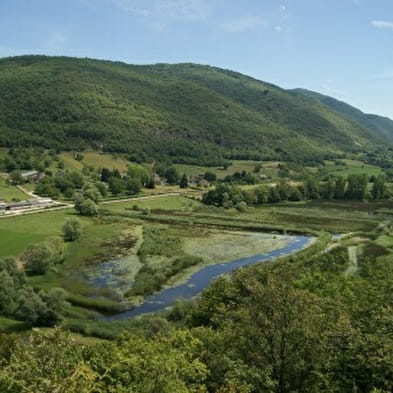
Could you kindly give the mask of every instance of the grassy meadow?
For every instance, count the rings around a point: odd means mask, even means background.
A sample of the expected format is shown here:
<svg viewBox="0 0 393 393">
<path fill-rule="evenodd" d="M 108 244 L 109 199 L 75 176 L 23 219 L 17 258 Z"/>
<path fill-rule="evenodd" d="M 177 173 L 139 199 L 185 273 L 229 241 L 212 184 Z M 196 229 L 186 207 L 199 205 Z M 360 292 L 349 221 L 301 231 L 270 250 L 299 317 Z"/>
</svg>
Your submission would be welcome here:
<svg viewBox="0 0 393 393">
<path fill-rule="evenodd" d="M 7 184 L 6 180 L 2 177 L 0 177 L 0 200 L 5 200 L 6 202 L 10 202 L 15 199 L 18 200 L 23 200 L 28 198 L 30 197 L 16 187 L 11 185 Z"/>
<path fill-rule="evenodd" d="M 336 165 L 334 162 L 328 161 L 324 164 L 326 164 L 323 168 L 323 170 L 330 174 L 334 175 L 345 176 L 356 174 L 366 174 L 370 177 L 373 176 L 377 176 L 383 174 L 383 172 L 381 168 L 377 166 L 371 165 L 366 164 L 360 161 L 348 159 L 341 159 L 343 160 L 338 160 Z"/>
<path fill-rule="evenodd" d="M 324 230 L 342 233 L 354 231 L 369 231 L 375 229 L 379 224 L 384 215 L 377 215 L 378 208 L 385 204 L 383 203 L 355 203 L 346 201 L 342 202 L 324 202 L 314 201 L 312 202 L 288 203 L 273 205 L 268 205 L 257 207 L 239 215 L 239 217 L 266 223 L 285 225 L 292 227 L 307 228 L 314 230 Z M 393 203 L 388 204 L 393 207 Z"/>
<path fill-rule="evenodd" d="M 63 161 L 65 169 L 79 172 L 83 170 L 84 165 L 95 168 L 95 169 L 102 168 L 107 168 L 111 170 L 117 169 L 121 172 L 125 172 L 127 168 L 131 163 L 127 160 L 121 155 L 117 154 L 113 154 L 94 152 L 84 152 L 80 153 L 83 158 L 80 160 L 76 160 L 74 153 L 63 153 L 59 154 L 60 161 Z"/>
<path fill-rule="evenodd" d="M 19 255 L 27 246 L 45 240 L 48 236 L 61 236 L 61 228 L 67 218 L 75 215 L 74 210 L 60 210 L 51 212 L 44 212 L 12 217 L 7 217 L 0 219 L 0 257 Z"/>
<path fill-rule="evenodd" d="M 116 203 L 109 203 L 104 205 L 106 210 L 113 212 L 128 210 L 131 210 L 135 205 L 140 209 L 148 208 L 154 210 L 181 211 L 185 211 L 200 206 L 200 202 L 191 199 L 183 196 L 164 196 L 154 196 L 144 199 L 138 199 L 127 201 L 123 201 Z"/>
<path fill-rule="evenodd" d="M 236 172 L 240 172 L 244 171 L 249 172 L 253 172 L 256 165 L 261 165 L 260 174 L 266 174 L 272 178 L 277 177 L 278 169 L 278 162 L 268 161 L 237 160 L 233 160 L 231 165 L 226 168 L 222 167 L 204 167 L 195 165 L 177 164 L 174 165 L 180 173 L 184 173 L 189 176 L 196 175 L 202 175 L 207 171 L 215 173 L 219 179 L 221 179 L 228 175 L 232 175 Z"/>
</svg>

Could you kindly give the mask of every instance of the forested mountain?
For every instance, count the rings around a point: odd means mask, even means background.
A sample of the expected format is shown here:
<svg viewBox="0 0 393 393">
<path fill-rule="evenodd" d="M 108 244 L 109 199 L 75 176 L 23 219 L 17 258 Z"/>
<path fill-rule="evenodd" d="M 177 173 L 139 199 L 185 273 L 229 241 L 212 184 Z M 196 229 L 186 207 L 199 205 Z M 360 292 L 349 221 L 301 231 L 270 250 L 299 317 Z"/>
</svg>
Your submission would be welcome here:
<svg viewBox="0 0 393 393">
<path fill-rule="evenodd" d="M 344 102 L 322 94 L 304 89 L 294 89 L 293 92 L 318 100 L 318 101 L 347 118 L 348 120 L 356 122 L 361 126 L 365 127 L 371 131 L 376 135 L 385 138 L 391 142 L 393 142 L 393 121 L 389 118 L 372 114 L 367 114 L 352 106 Z"/>
<path fill-rule="evenodd" d="M 192 64 L 137 66 L 100 60 L 37 56 L 24 56 L 0 59 L 0 145 L 9 147 L 34 145 L 61 150 L 80 150 L 87 148 L 133 154 L 143 159 L 168 157 L 177 162 L 213 163 L 225 158 L 298 159 L 314 160 L 328 157 L 386 141 L 386 135 L 374 132 L 374 127 L 330 109 L 319 101 L 237 73 L 213 67 Z"/>
</svg>

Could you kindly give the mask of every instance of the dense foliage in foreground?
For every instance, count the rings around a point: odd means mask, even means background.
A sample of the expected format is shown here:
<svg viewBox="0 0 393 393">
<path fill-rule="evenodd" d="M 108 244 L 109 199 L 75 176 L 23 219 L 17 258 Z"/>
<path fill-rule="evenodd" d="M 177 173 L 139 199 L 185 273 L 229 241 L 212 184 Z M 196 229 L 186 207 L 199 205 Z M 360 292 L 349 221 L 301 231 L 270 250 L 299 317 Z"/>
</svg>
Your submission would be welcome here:
<svg viewBox="0 0 393 393">
<path fill-rule="evenodd" d="M 383 239 L 386 245 L 391 244 L 391 235 L 386 227 L 375 241 L 371 238 L 365 240 L 356 273 L 348 274 L 348 255 L 346 247 L 338 247 L 330 252 L 312 256 L 308 253 L 277 263 L 253 267 L 219 279 L 206 291 L 198 303 L 178 303 L 167 316 L 168 320 L 158 317 L 142 319 L 132 333 L 126 334 L 114 341 L 80 342 L 58 330 L 51 333 L 35 332 L 26 340 L 3 335 L 1 343 L 0 391 L 5 392 L 133 392 L 144 393 L 203 392 L 236 393 L 266 392 L 277 393 L 303 392 L 352 393 L 388 392 L 392 390 L 393 338 L 392 324 L 393 306 L 391 291 L 393 284 L 393 274 L 390 251 L 377 239 Z"/>
</svg>

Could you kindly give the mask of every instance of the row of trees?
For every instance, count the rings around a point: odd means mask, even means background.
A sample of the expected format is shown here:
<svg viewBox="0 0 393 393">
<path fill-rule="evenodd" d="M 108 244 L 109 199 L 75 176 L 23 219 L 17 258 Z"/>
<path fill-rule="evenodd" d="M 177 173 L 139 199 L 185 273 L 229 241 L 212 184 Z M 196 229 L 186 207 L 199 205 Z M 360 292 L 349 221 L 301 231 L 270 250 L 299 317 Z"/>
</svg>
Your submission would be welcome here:
<svg viewBox="0 0 393 393">
<path fill-rule="evenodd" d="M 386 185 L 385 178 L 381 176 L 376 177 L 370 191 L 368 187 L 368 177 L 365 175 L 350 175 L 347 177 L 330 178 L 327 182 L 320 182 L 313 178 L 309 178 L 303 183 L 296 185 L 292 185 L 285 181 L 280 181 L 276 186 L 260 186 L 250 190 L 243 190 L 235 186 L 227 184 L 219 184 L 213 189 L 204 194 L 203 199 L 203 203 L 217 206 L 230 207 L 237 207 L 242 202 L 252 205 L 256 205 L 286 201 L 317 200 L 315 199 L 330 200 L 362 200 L 367 199 L 380 200 L 390 198 L 391 192 Z"/>
</svg>

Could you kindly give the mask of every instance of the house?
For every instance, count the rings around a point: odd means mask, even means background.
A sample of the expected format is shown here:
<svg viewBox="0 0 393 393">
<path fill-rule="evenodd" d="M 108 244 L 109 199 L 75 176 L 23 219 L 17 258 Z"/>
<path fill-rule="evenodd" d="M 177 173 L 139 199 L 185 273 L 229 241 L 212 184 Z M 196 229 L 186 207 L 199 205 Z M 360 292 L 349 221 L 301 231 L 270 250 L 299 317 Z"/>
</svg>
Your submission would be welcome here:
<svg viewBox="0 0 393 393">
<path fill-rule="evenodd" d="M 198 185 L 204 187 L 208 187 L 210 186 L 210 182 L 208 182 L 208 181 L 204 179 L 200 179 L 198 183 Z"/>
<path fill-rule="evenodd" d="M 162 179 L 161 178 L 157 173 L 154 173 L 153 178 L 154 184 L 157 185 L 165 185 L 166 183 L 166 181 Z"/>
<path fill-rule="evenodd" d="M 199 175 L 190 175 L 188 179 L 188 183 L 190 187 L 196 187 L 199 183 L 201 176 Z"/>
<path fill-rule="evenodd" d="M 34 170 L 30 170 L 32 171 L 25 171 L 21 173 L 21 176 L 24 181 L 31 182 L 37 182 L 41 181 L 44 176 L 45 175 L 41 172 Z"/>
<path fill-rule="evenodd" d="M 263 180 L 267 180 L 271 178 L 267 175 L 265 174 L 260 174 L 259 177 L 259 179 L 263 181 Z"/>
</svg>

